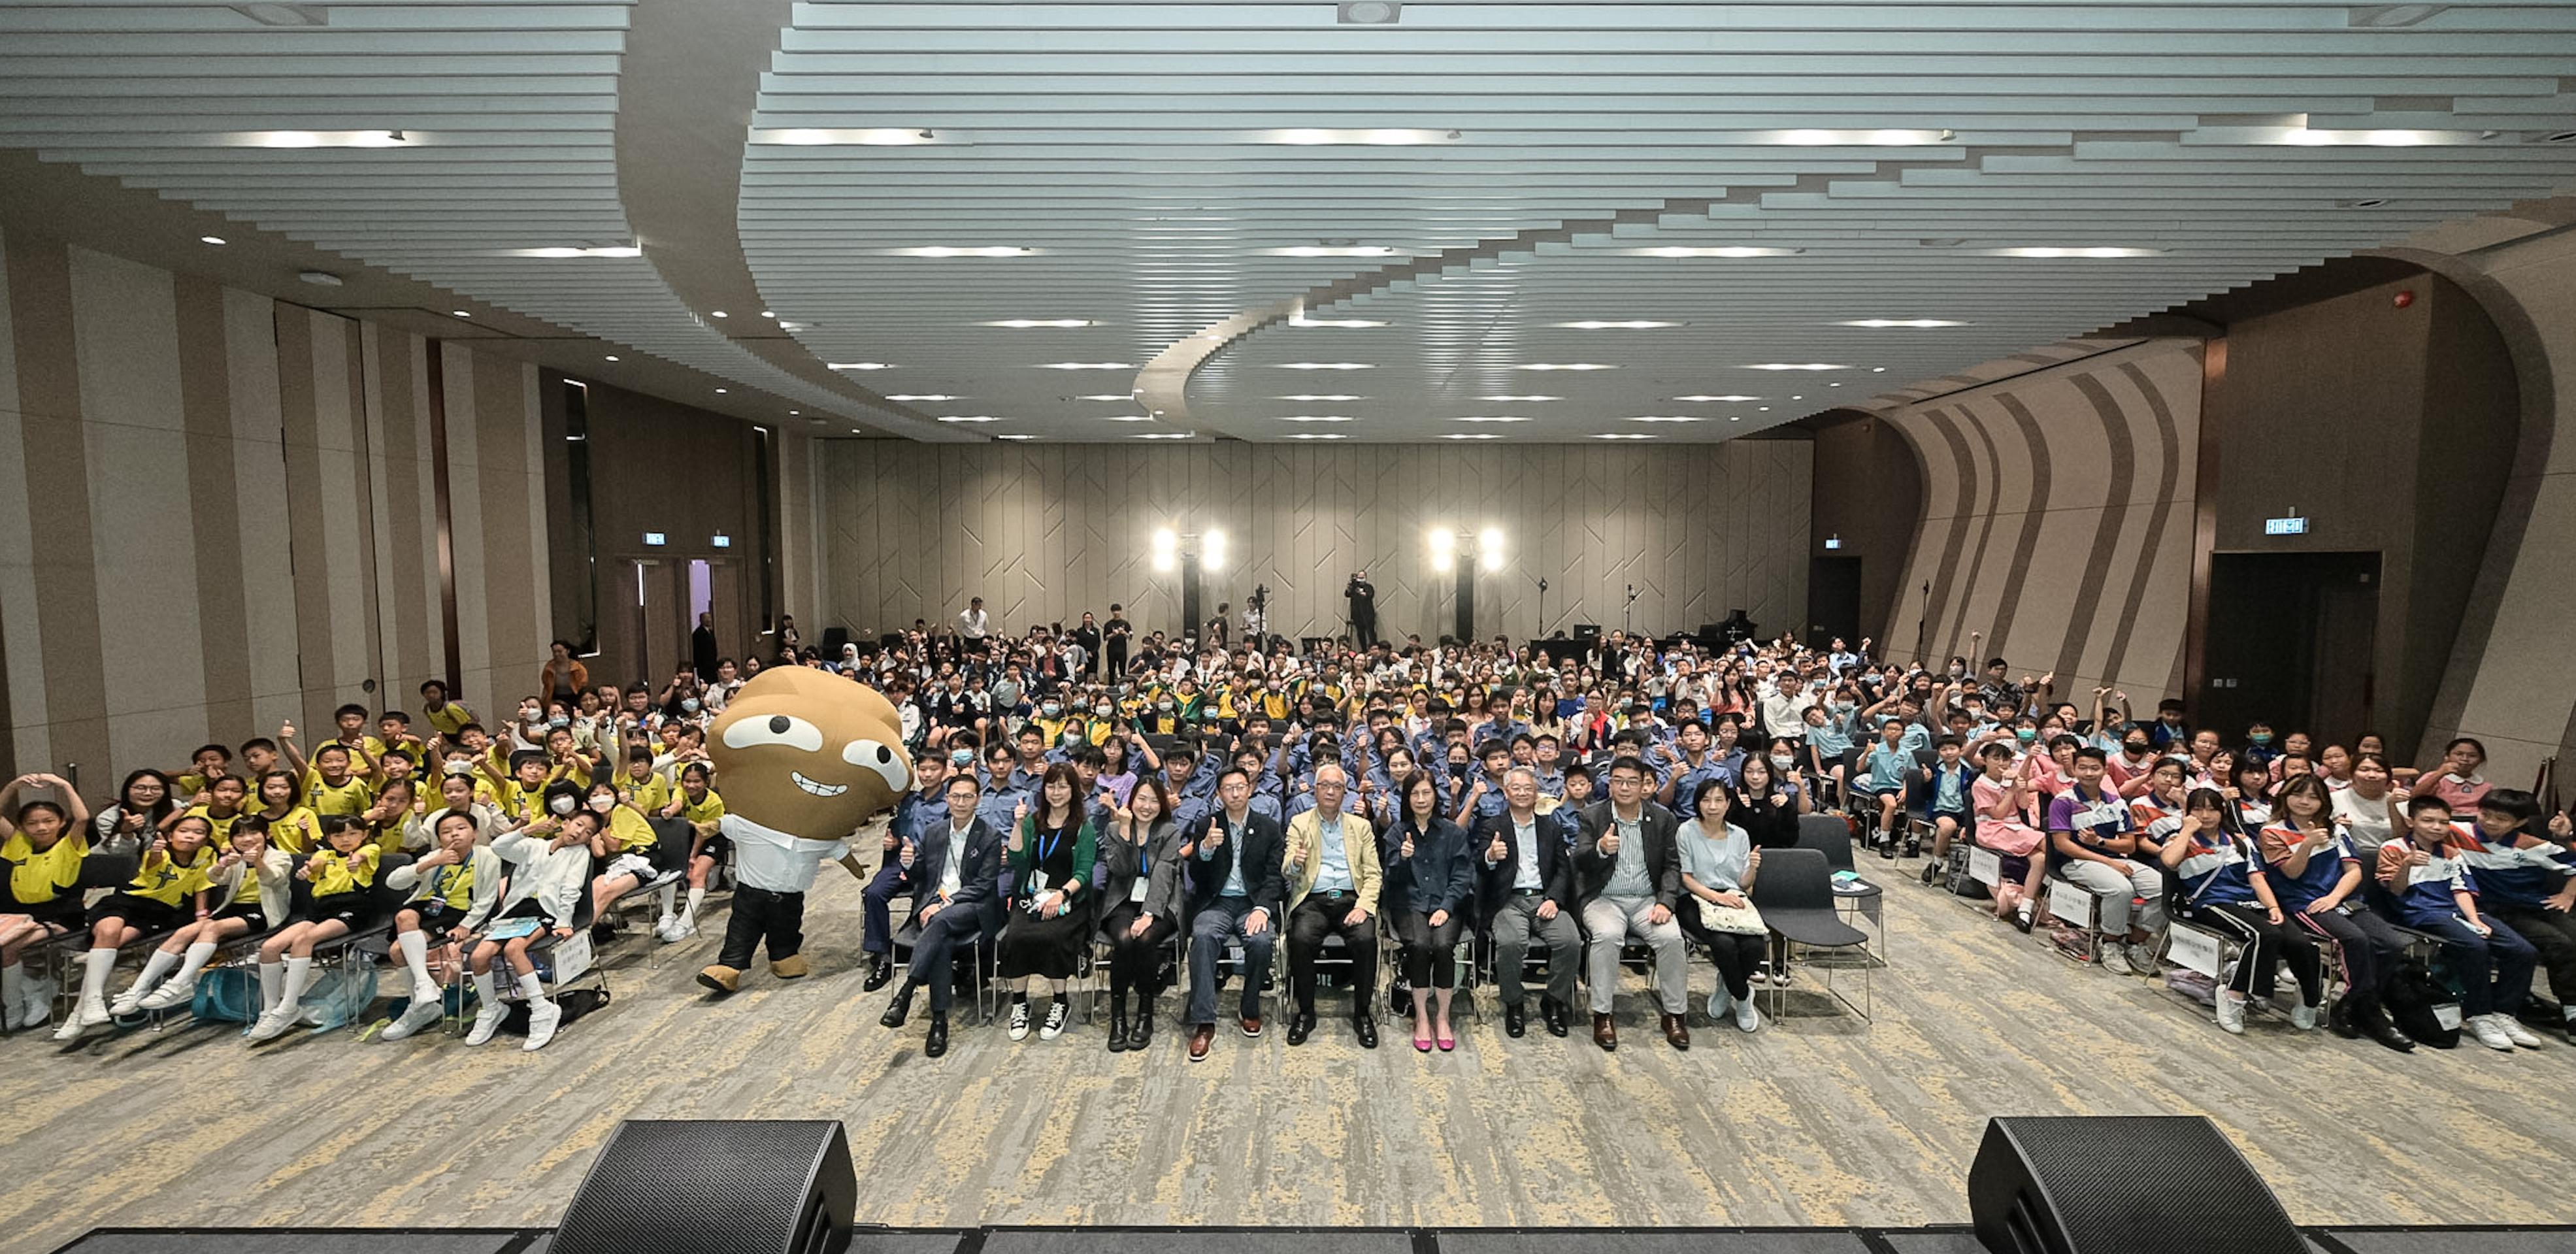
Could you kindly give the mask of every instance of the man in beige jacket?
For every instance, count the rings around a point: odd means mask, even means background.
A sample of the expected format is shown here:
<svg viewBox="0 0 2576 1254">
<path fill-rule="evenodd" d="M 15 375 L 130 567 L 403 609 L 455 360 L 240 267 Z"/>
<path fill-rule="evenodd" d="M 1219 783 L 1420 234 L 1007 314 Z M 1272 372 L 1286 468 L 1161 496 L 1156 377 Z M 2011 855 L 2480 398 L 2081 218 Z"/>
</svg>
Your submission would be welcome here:
<svg viewBox="0 0 2576 1254">
<path fill-rule="evenodd" d="M 1359 813 L 1345 813 L 1347 779 L 1341 765 L 1329 761 L 1316 768 L 1313 784 L 1316 806 L 1290 820 L 1285 833 L 1284 876 L 1288 898 L 1287 939 L 1290 979 L 1295 1006 L 1287 1037 L 1290 1046 L 1303 1045 L 1315 1027 L 1316 965 L 1328 936 L 1340 935 L 1350 964 L 1354 1033 L 1364 1049 L 1377 1046 L 1377 1031 L 1371 1012 L 1377 961 L 1377 917 L 1381 875 L 1376 836 L 1370 821 Z"/>
</svg>

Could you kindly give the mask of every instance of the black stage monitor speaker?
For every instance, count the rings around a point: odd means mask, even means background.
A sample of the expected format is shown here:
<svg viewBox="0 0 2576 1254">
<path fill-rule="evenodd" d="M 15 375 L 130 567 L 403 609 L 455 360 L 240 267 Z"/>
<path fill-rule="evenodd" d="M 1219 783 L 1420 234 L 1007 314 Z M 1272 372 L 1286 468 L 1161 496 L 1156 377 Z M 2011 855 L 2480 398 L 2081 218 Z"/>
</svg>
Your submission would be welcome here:
<svg viewBox="0 0 2576 1254">
<path fill-rule="evenodd" d="M 842 647 L 851 642 L 852 636 L 847 628 L 840 626 L 833 626 L 826 629 L 822 643 L 822 655 L 828 659 L 835 661 L 839 659 Z"/>
<path fill-rule="evenodd" d="M 549 1248 L 553 1254 L 840 1254 L 848 1248 L 854 1219 L 855 1173 L 840 1121 L 628 1121 L 619 1124 L 572 1197 Z"/>
<path fill-rule="evenodd" d="M 1991 1119 L 1968 1176 L 1970 1210 L 1976 1235 L 1995 1254 L 2305 1254 L 2308 1247 L 2273 1194 L 2216 1126 L 2200 1115 L 2138 1117 L 1999 1117 Z"/>
<path fill-rule="evenodd" d="M 1578 641 L 1593 641 L 1601 637 L 1603 628 L 1598 624 L 1579 624 L 1574 625 L 1573 630 L 1574 639 Z"/>
</svg>

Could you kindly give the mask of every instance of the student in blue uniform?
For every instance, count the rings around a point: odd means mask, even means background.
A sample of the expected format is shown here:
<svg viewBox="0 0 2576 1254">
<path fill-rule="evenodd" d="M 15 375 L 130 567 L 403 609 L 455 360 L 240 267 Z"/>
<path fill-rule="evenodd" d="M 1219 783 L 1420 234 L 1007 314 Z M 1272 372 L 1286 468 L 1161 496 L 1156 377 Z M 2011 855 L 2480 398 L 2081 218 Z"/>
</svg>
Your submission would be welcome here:
<svg viewBox="0 0 2576 1254">
<path fill-rule="evenodd" d="M 2196 789 L 2187 796 L 2181 821 L 2174 835 L 2163 843 L 2162 863 L 2176 872 L 2180 890 L 2172 906 L 2177 916 L 2233 938 L 2241 945 L 2234 978 L 2218 995 L 2214 1009 L 2219 1027 L 2232 1034 L 2243 1033 L 2248 995 L 2269 998 L 2274 990 L 2277 964 L 2286 959 L 2292 968 L 2302 1004 L 2313 1007 L 2322 1001 L 2320 956 L 2312 938 L 2288 927 L 2286 915 L 2272 891 L 2266 870 L 2250 841 L 2227 822 L 2227 799 L 2212 789 Z"/>
</svg>

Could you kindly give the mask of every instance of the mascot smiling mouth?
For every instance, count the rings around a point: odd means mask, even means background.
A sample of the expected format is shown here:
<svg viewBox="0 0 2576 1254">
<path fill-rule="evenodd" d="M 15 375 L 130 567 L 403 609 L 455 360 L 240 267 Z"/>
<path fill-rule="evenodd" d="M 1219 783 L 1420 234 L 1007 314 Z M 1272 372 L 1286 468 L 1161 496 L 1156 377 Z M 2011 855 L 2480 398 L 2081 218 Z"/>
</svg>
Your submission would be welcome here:
<svg viewBox="0 0 2576 1254">
<path fill-rule="evenodd" d="M 831 785 L 816 781 L 798 772 L 791 770 L 790 774 L 794 783 L 805 792 L 818 797 L 835 797 L 847 791 L 850 785 Z"/>
</svg>

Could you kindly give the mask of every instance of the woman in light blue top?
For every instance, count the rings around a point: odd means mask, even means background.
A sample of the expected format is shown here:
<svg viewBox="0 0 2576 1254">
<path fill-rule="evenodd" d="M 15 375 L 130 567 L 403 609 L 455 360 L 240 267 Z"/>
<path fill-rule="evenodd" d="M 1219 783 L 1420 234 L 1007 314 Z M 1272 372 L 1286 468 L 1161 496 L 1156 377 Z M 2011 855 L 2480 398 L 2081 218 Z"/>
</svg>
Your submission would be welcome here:
<svg viewBox="0 0 2576 1254">
<path fill-rule="evenodd" d="M 1750 904 L 1749 892 L 1760 867 L 1761 852 L 1744 829 L 1729 822 L 1730 794 L 1722 779 L 1703 780 L 1690 801 L 1693 817 L 1680 824 L 1677 835 L 1683 888 L 1696 900 L 1676 915 L 1685 931 L 1709 948 L 1722 981 L 1709 997 L 1708 1010 L 1711 1020 L 1722 1021 L 1730 1011 L 1739 1030 L 1752 1033 L 1761 1021 L 1750 995 L 1749 976 L 1765 954 L 1768 935 L 1719 931 L 1705 927 L 1700 920 L 1700 901 L 1733 908 Z"/>
</svg>

